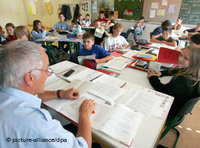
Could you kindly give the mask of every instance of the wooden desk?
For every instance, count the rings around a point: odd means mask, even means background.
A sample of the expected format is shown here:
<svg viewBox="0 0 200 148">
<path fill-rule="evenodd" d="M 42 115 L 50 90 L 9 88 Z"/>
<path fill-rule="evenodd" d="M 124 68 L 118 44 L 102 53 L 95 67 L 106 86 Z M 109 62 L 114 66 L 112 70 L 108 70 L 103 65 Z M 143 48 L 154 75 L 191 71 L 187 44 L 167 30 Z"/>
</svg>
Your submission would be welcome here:
<svg viewBox="0 0 200 148">
<path fill-rule="evenodd" d="M 167 117 L 168 112 L 170 108 L 169 106 L 163 118 L 159 118 L 153 117 L 150 118 L 146 117 L 142 121 L 138 130 L 136 138 L 135 138 L 131 147 L 134 148 L 153 148 L 155 145 L 158 139 L 163 126 Z M 147 78 L 146 77 L 146 73 L 138 70 L 127 68 L 126 68 L 121 74 L 118 78 L 120 79 L 127 80 L 127 84 L 125 85 L 124 89 L 128 90 L 133 88 L 135 86 L 133 83 L 144 86 L 144 87 L 151 88 Z M 122 144 L 110 137 L 103 133 L 96 130 L 92 129 L 92 132 L 94 136 L 98 138 L 98 140 L 99 140 L 108 145 L 111 147 L 115 147 L 126 148 L 128 147 L 123 144 Z M 69 86 L 69 83 L 61 79 L 57 78 L 56 79 L 56 80 L 51 83 L 46 84 L 45 89 L 50 90 L 54 90 L 61 89 L 65 88 L 66 90 Z M 71 120 L 75 120 L 70 113 L 70 109 L 69 111 L 68 108 L 65 111 L 65 116 Z M 70 66 L 74 66 L 76 64 L 66 61 L 65 60 L 66 66 L 68 63 L 67 70 Z M 53 65 L 53 66 L 57 68 L 60 68 L 62 63 L 57 63 L 59 64 Z M 169 99 L 169 103 L 171 107 L 171 105 L 173 101 L 173 99 Z M 72 100 L 66 100 L 69 106 L 71 101 Z M 49 106 L 51 104 L 49 103 L 45 103 Z"/>
</svg>

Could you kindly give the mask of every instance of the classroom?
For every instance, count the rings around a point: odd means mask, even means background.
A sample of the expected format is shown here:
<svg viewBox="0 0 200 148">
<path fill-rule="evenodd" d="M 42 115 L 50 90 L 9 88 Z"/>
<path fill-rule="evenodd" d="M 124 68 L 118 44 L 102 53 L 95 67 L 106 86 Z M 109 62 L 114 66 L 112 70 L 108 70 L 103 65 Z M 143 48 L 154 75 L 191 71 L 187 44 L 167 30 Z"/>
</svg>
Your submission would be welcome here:
<svg viewBox="0 0 200 148">
<path fill-rule="evenodd" d="M 197 148 L 200 144 L 200 65 L 200 0 L 194 0 L 13 0 L 0 0 L 0 121 L 1 132 L 0 137 L 0 148 L 47 147 L 64 148 L 110 148 L 114 147 L 125 148 Z"/>
</svg>

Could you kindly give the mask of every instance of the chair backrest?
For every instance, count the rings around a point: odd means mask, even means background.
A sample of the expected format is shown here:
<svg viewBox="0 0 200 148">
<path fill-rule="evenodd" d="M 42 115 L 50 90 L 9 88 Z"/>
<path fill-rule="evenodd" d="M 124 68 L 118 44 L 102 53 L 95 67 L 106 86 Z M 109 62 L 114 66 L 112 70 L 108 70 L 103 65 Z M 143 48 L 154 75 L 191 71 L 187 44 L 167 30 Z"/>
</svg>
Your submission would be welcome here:
<svg viewBox="0 0 200 148">
<path fill-rule="evenodd" d="M 177 116 L 180 117 L 181 117 L 189 113 L 191 113 L 194 107 L 198 100 L 200 100 L 200 97 L 196 97 L 198 98 L 194 98 L 187 101 L 178 113 Z"/>
</svg>

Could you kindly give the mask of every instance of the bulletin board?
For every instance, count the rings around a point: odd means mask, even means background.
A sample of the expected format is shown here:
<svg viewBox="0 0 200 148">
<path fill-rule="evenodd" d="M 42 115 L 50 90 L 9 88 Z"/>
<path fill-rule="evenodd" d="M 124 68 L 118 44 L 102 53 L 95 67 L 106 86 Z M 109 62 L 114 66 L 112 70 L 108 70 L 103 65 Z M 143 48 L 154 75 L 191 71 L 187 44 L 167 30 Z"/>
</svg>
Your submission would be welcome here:
<svg viewBox="0 0 200 148">
<path fill-rule="evenodd" d="M 179 15 L 183 18 L 183 24 L 193 24 L 195 25 L 200 22 L 200 1 L 198 0 L 182 0 L 181 8 L 180 11 Z"/>
<path fill-rule="evenodd" d="M 143 0 L 114 0 L 114 8 L 117 12 L 118 10 L 118 18 L 130 20 L 134 19 L 135 20 L 139 20 L 142 15 L 143 5 Z"/>
<path fill-rule="evenodd" d="M 143 15 L 145 18 L 145 20 L 155 22 L 163 22 L 163 21 L 168 19 L 169 20 L 172 22 L 176 22 L 176 20 L 179 15 L 180 8 L 182 0 L 146 0 L 144 1 L 143 10 Z"/>
</svg>

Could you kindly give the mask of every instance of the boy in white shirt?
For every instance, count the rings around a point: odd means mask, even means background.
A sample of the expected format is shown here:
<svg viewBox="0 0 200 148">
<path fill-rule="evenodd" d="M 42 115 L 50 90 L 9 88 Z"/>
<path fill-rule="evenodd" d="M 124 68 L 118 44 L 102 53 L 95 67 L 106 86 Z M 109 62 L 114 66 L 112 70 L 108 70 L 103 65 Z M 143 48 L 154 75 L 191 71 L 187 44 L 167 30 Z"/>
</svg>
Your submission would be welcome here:
<svg viewBox="0 0 200 148">
<path fill-rule="evenodd" d="M 110 52 L 112 52 L 118 49 L 124 49 L 130 46 L 129 45 L 129 44 L 123 36 L 120 36 L 120 35 L 122 31 L 122 24 L 120 23 L 116 23 L 113 27 L 113 32 L 112 36 L 109 37 L 105 40 L 105 44 L 104 45 L 106 50 Z"/>
</svg>

